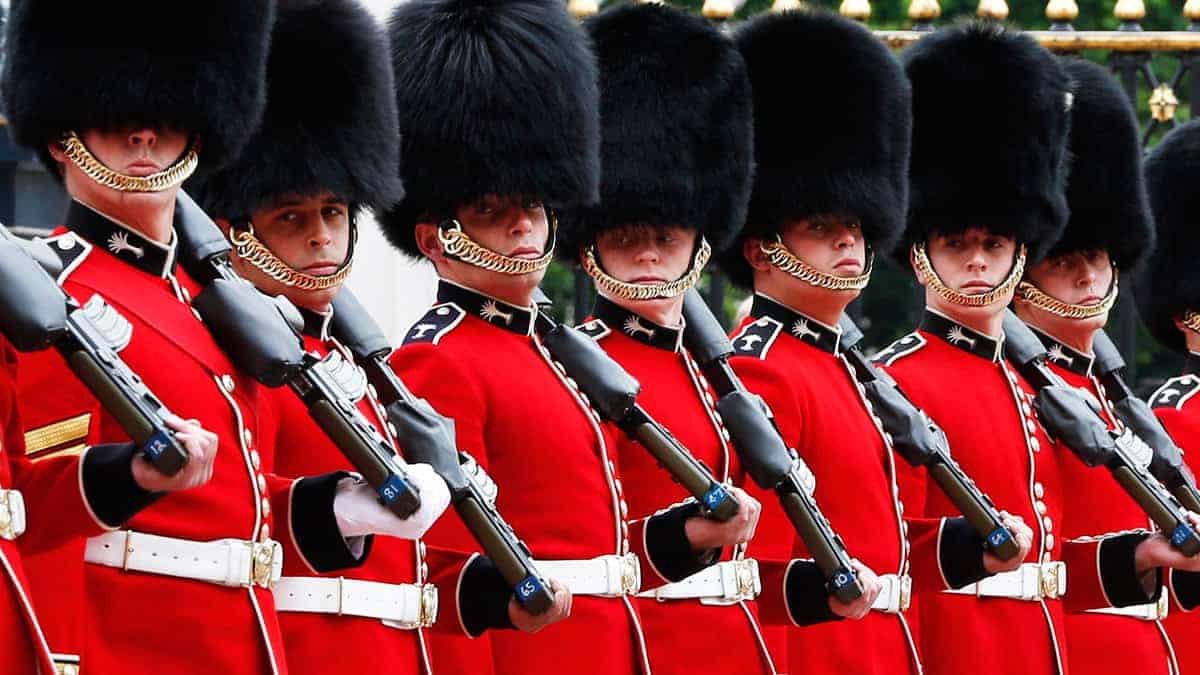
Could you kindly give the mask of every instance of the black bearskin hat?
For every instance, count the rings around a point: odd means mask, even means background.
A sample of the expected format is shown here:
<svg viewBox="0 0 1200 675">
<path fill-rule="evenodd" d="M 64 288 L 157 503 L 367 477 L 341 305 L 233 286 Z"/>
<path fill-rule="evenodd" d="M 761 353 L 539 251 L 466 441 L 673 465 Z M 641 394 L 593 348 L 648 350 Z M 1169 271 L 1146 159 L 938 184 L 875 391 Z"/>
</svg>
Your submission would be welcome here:
<svg viewBox="0 0 1200 675">
<path fill-rule="evenodd" d="M 599 182 L 599 107 L 595 58 L 583 30 L 568 14 L 563 0 L 412 0 L 397 6 L 389 21 L 403 157 L 401 172 L 407 194 L 404 200 L 380 219 L 386 235 L 394 245 L 411 256 L 420 257 L 413 226 L 424 213 L 439 217 L 484 194 L 522 195 L 540 199 L 553 209 L 597 202 Z"/>
<path fill-rule="evenodd" d="M 910 93 L 907 79 L 895 57 L 869 30 L 859 24 L 826 11 L 791 11 L 758 16 L 738 31 L 735 39 L 747 65 L 753 91 L 756 172 L 747 221 L 741 237 L 771 237 L 785 221 L 826 214 L 850 215 L 860 220 L 868 243 L 886 252 L 902 231 L 907 200 L 907 173 L 911 125 Z M 749 288 L 752 284 L 751 271 L 738 244 L 721 257 L 722 268 L 735 284 Z"/>
<path fill-rule="evenodd" d="M 189 191 L 212 217 L 235 219 L 244 216 L 284 195 L 313 196 L 327 190 L 352 205 L 386 209 L 403 195 L 398 175 L 399 141 L 390 55 L 385 33 L 358 0 L 311 0 L 280 4 L 272 35 L 267 74 L 267 106 L 262 125 L 235 162 L 213 175 L 187 185 Z"/>
<path fill-rule="evenodd" d="M 1066 191 L 1070 214 L 1063 236 L 1051 247 L 1050 256 L 1076 251 L 1100 249 L 1107 251 L 1114 264 L 1122 271 L 1132 270 L 1153 247 L 1154 230 L 1142 168 L 1142 150 L 1137 119 L 1127 96 L 1113 76 L 1103 67 L 1077 57 L 1069 57 L 1062 60 L 1075 86 L 1069 146 L 1070 172 Z"/>
<path fill-rule="evenodd" d="M 1060 61 L 1028 36 L 996 23 L 973 22 L 937 31 L 906 50 L 901 57 L 913 89 L 913 140 L 910 170 L 910 201 L 905 244 L 926 240 L 932 233 L 954 233 L 978 226 L 1028 245 L 1030 263 L 1040 259 L 1061 233 L 1069 214 L 1065 194 L 1067 172 L 1066 155 L 1072 96 L 1070 79 Z M 907 246 L 895 255 L 907 262 Z"/>
<path fill-rule="evenodd" d="M 721 249 L 743 223 L 751 182 L 753 137 L 750 91 L 743 60 L 732 42 L 702 17 L 663 5 L 624 3 L 588 19 L 585 26 L 594 43 L 600 69 L 601 171 L 600 204 L 566 211 L 560 217 L 560 253 L 573 261 L 580 247 L 588 245 L 604 231 L 623 224 L 674 224 L 698 229 L 714 248 Z"/>
<path fill-rule="evenodd" d="M 44 147 L 68 131 L 109 130 L 132 124 L 163 124 L 197 135 L 200 145 L 198 173 L 213 170 L 234 158 L 260 123 L 265 100 L 263 83 L 274 4 L 266 0 L 188 0 L 170 3 L 169 14 L 160 1 L 126 0 L 119 2 L 78 2 L 71 0 L 13 0 L 6 33 L 5 58 L 0 93 L 14 141 L 35 150 L 56 176 L 56 165 Z"/>
<path fill-rule="evenodd" d="M 1181 353 L 1186 351 L 1185 339 L 1173 323 L 1185 310 L 1200 311 L 1200 195 L 1195 188 L 1200 182 L 1200 120 L 1193 120 L 1171 131 L 1148 156 L 1145 168 L 1150 199 L 1157 228 L 1157 246 L 1135 287 L 1140 315 L 1150 331 L 1161 344 Z"/>
</svg>

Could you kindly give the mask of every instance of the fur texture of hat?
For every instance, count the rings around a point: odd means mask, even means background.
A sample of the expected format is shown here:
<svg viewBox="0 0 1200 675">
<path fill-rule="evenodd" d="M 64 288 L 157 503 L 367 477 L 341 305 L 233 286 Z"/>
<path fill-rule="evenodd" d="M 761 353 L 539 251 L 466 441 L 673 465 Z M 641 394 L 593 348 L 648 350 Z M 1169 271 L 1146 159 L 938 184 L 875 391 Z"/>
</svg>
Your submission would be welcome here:
<svg viewBox="0 0 1200 675">
<path fill-rule="evenodd" d="M 245 216 L 283 196 L 313 197 L 327 191 L 357 207 L 386 208 L 397 202 L 403 193 L 397 171 L 400 145 L 392 71 L 386 35 L 370 13 L 355 0 L 322 0 L 280 4 L 272 36 L 267 72 L 268 102 L 262 125 L 236 161 L 223 170 L 186 186 L 188 190 L 213 217 L 234 219 Z"/>
<path fill-rule="evenodd" d="M 771 237 L 787 222 L 820 215 L 844 215 L 860 220 L 868 243 L 885 253 L 903 230 L 907 198 L 907 174 L 911 126 L 910 92 L 907 78 L 892 53 L 866 27 L 830 12 L 802 10 L 759 15 L 737 31 L 735 39 L 747 65 L 753 91 L 756 171 L 747 222 L 738 243 L 721 257 L 722 268 L 735 284 L 748 288 L 752 285 L 752 271 L 742 254 L 740 242 L 747 237 Z"/>
<path fill-rule="evenodd" d="M 1066 200 L 1067 148 L 1072 97 L 1071 80 L 1060 61 L 1030 37 L 1014 29 L 988 22 L 972 22 L 936 31 L 905 51 L 901 57 L 913 91 L 913 136 L 910 169 L 910 201 L 904 248 L 895 253 L 907 262 L 907 244 L 927 240 L 932 233 L 951 234 L 978 226 L 1028 246 L 1031 263 L 1040 259 L 1060 235 L 1069 214 Z"/>
<path fill-rule="evenodd" d="M 751 184 L 753 136 L 750 89 L 743 60 L 732 42 L 703 17 L 664 5 L 623 3 L 588 19 L 584 25 L 593 41 L 600 68 L 601 132 L 601 184 L 599 205 L 564 211 L 560 219 L 560 250 L 564 258 L 574 259 L 580 247 L 590 244 L 604 231 L 624 224 L 679 225 L 699 230 L 716 250 L 724 246 L 743 224 Z"/>
<path fill-rule="evenodd" d="M 1200 311 L 1200 195 L 1195 187 L 1200 183 L 1200 120 L 1193 120 L 1177 128 L 1166 135 L 1148 156 L 1145 167 L 1146 179 L 1157 232 L 1157 245 L 1135 285 L 1139 313 L 1152 334 L 1161 344 L 1181 353 L 1187 352 L 1184 337 L 1173 323 L 1185 310 Z"/>
<path fill-rule="evenodd" d="M 398 5 L 389 20 L 403 163 L 400 171 L 408 196 L 379 219 L 390 242 L 409 255 L 420 257 L 413 227 L 422 215 L 444 213 L 489 193 L 537 198 L 553 209 L 597 202 L 599 186 L 599 108 L 596 62 L 585 33 L 568 14 L 562 0 L 413 0 Z"/>
<path fill-rule="evenodd" d="M 14 141 L 35 150 L 56 176 L 57 170 L 45 147 L 67 131 L 114 130 L 137 124 L 162 125 L 190 132 L 200 138 L 199 173 L 218 168 L 235 157 L 260 123 L 265 100 L 263 83 L 274 4 L 265 0 L 183 0 L 172 3 L 167 14 L 162 3 L 149 0 L 123 0 L 119 2 L 78 2 L 71 0 L 13 0 L 6 32 L 4 69 L 0 76 L 0 94 Z"/>
<path fill-rule="evenodd" d="M 1066 194 L 1070 213 L 1069 220 L 1062 236 L 1052 247 L 1049 255 L 1099 249 L 1105 250 L 1121 272 L 1133 269 L 1154 246 L 1154 229 L 1143 173 L 1140 134 L 1135 112 L 1127 96 L 1115 78 L 1103 67 L 1077 57 L 1064 57 L 1063 63 L 1075 85 L 1069 148 L 1071 162 Z"/>
</svg>

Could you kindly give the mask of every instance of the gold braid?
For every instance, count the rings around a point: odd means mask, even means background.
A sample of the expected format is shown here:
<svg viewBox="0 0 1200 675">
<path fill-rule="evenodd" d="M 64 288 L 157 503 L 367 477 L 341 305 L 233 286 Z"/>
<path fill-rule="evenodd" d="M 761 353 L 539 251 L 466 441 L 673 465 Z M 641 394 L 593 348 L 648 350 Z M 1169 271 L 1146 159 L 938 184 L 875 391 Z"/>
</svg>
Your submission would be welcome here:
<svg viewBox="0 0 1200 675">
<path fill-rule="evenodd" d="M 160 192 L 178 186 L 191 176 L 198 165 L 198 151 L 196 143 L 190 143 L 184 155 L 167 169 L 147 176 L 131 176 L 120 173 L 106 166 L 89 151 L 74 131 L 65 133 L 60 143 L 63 153 L 86 175 L 98 184 L 123 192 Z"/>
<path fill-rule="evenodd" d="M 438 237 L 445 255 L 471 265 L 490 271 L 513 275 L 522 275 L 542 271 L 553 261 L 557 227 L 556 217 L 551 216 L 549 243 L 549 249 L 539 258 L 531 260 L 507 256 L 488 249 L 475 242 L 463 230 L 458 220 L 451 220 L 439 226 Z"/>
<path fill-rule="evenodd" d="M 799 258 L 785 246 L 777 234 L 775 241 L 768 244 L 760 243 L 760 249 L 773 265 L 792 276 L 819 288 L 835 291 L 860 291 L 866 287 L 870 279 L 873 268 L 874 252 L 869 249 L 865 271 L 861 275 L 850 277 L 841 277 L 818 270 Z"/>
<path fill-rule="evenodd" d="M 352 227 L 352 236 L 349 253 L 343 265 L 333 274 L 318 276 L 310 275 L 294 269 L 276 255 L 255 236 L 253 223 L 247 222 L 244 230 L 230 226 L 229 238 L 240 258 L 279 283 L 305 291 L 324 290 L 341 285 L 349 275 L 352 267 L 358 229 Z"/>
<path fill-rule="evenodd" d="M 585 249 L 582 264 L 585 270 L 595 282 L 598 288 L 615 297 L 636 301 L 670 298 L 679 296 L 691 289 L 699 280 L 703 269 L 711 255 L 711 248 L 705 238 L 701 237 L 700 245 L 695 252 L 689 269 L 685 274 L 674 281 L 648 284 L 623 282 L 609 275 L 601 269 L 596 259 L 594 246 L 589 246 Z"/>
<path fill-rule="evenodd" d="M 1182 319 L 1182 323 L 1188 328 L 1196 333 L 1200 333 L 1200 312 L 1189 310 L 1184 312 Z"/>
<path fill-rule="evenodd" d="M 1026 248 L 1023 243 L 1019 249 L 1011 271 L 1002 283 L 986 293 L 975 295 L 964 294 L 947 287 L 935 271 L 927 256 L 925 243 L 913 243 L 912 251 L 917 271 L 925 277 L 929 288 L 942 298 L 954 304 L 973 307 L 980 307 L 990 305 L 1002 299 L 1014 289 L 1023 277 L 1026 258 Z"/>
</svg>

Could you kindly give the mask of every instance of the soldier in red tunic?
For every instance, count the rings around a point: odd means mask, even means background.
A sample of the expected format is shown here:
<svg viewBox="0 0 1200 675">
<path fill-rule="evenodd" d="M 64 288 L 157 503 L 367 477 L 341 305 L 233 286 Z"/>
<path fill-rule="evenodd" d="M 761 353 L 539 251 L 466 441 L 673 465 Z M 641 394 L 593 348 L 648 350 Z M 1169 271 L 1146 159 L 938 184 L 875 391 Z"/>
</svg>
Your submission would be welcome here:
<svg viewBox="0 0 1200 675">
<path fill-rule="evenodd" d="M 642 384 L 640 403 L 669 429 L 721 481 L 745 482 L 745 477 L 715 404 L 714 394 L 683 343 L 682 295 L 695 284 L 713 249 L 725 246 L 740 226 L 749 195 L 752 147 L 751 100 L 744 64 L 735 46 L 702 18 L 660 5 L 623 5 L 594 16 L 585 23 L 596 47 L 601 73 L 601 203 L 563 213 L 558 252 L 581 263 L 600 291 L 592 318 L 580 327 Z M 790 562 L 750 559 L 744 541 L 707 537 L 709 545 L 729 549 L 720 562 L 681 582 L 642 592 L 637 599 L 654 673 L 691 673 L 703 670 L 733 673 L 774 673 L 778 667 L 767 650 L 753 598 L 763 579 L 782 579 Z M 686 498 L 686 494 L 638 443 L 621 438 L 616 447 L 626 491 L 627 519 L 639 520 Z M 724 531 L 745 536 L 753 532 L 761 506 L 756 499 L 732 487 L 742 507 L 738 515 L 750 527 Z M 783 608 L 783 583 L 770 589 L 776 605 Z M 711 522 L 695 519 L 688 526 L 720 532 Z M 698 531 L 688 537 L 694 542 L 706 534 Z M 860 602 L 869 607 L 869 593 Z"/>
<path fill-rule="evenodd" d="M 392 71 L 385 33 L 357 0 L 327 0 L 321 3 L 280 7 L 273 31 L 267 72 L 268 102 L 264 123 L 234 163 L 186 186 L 229 236 L 235 270 L 268 294 L 286 296 L 301 310 L 305 350 L 324 357 L 334 352 L 352 364 L 353 356 L 329 335 L 333 300 L 351 271 L 358 231 L 356 222 L 365 208 L 380 209 L 393 205 L 403 192 L 397 172 L 399 149 Z M 384 662 L 396 673 L 431 673 L 425 631 L 436 619 L 444 626 L 459 626 L 458 609 L 474 598 L 453 598 L 468 555 L 428 550 L 424 542 L 382 536 L 374 541 L 369 561 L 351 572 L 320 572 L 299 550 L 285 543 L 283 575 L 273 590 L 291 673 L 359 672 Z M 326 438 L 294 391 L 284 388 L 271 391 L 279 416 L 277 474 L 301 476 L 353 468 L 333 443 Z M 400 444 L 374 391 L 352 365 L 350 386 L 360 411 L 392 445 Z M 341 654 L 335 667 L 328 662 L 329 644 L 338 644 Z M 410 465 L 410 472 L 428 468 Z"/>
<path fill-rule="evenodd" d="M 1071 58 L 1062 62 L 1075 84 L 1070 137 L 1071 173 L 1066 194 L 1071 214 L 1064 233 L 1044 260 L 1028 268 L 1016 292 L 1015 308 L 1019 316 L 1034 328 L 1048 350 L 1050 367 L 1070 385 L 1088 392 L 1101 404 L 1101 412 L 1111 428 L 1119 425 L 1093 366 L 1092 337 L 1103 328 L 1117 296 L 1119 274 L 1131 272 L 1153 245 L 1153 228 L 1141 167 L 1141 147 L 1135 114 L 1123 90 L 1107 70 L 1086 60 Z M 1135 671 L 1165 675 L 1177 672 L 1173 651 L 1159 620 L 1168 603 L 1164 594 L 1158 602 L 1119 608 L 1106 605 L 1066 614 L 1066 643 L 1072 670 L 1085 673 L 1127 673 Z M 1062 462 L 1063 481 L 1072 488 L 1064 494 L 1065 517 L 1060 534 L 1068 541 L 1100 532 L 1150 528 L 1147 515 L 1105 471 L 1096 471 L 1077 461 Z"/>
<path fill-rule="evenodd" d="M 411 257 L 430 259 L 440 278 L 437 302 L 412 328 L 391 361 L 414 392 L 455 420 L 459 446 L 488 471 L 498 487 L 497 506 L 527 542 L 543 571 L 573 594 L 572 617 L 533 636 L 498 630 L 490 635 L 493 666 L 498 674 L 578 672 L 619 675 L 650 671 L 641 621 L 632 596 L 640 590 L 683 579 L 712 563 L 718 551 L 687 535 L 705 529 L 713 540 L 726 540 L 744 521 L 711 528 L 689 525 L 701 512 L 693 502 L 630 521 L 614 430 L 602 420 L 542 345 L 533 294 L 554 254 L 554 210 L 596 202 L 599 184 L 599 108 L 595 61 L 585 35 L 556 0 L 524 0 L 506 3 L 440 0 L 400 5 L 390 21 L 401 126 L 405 200 L 382 218 L 391 241 Z M 496 575 L 463 578 L 476 592 L 509 597 L 511 591 Z M 512 614 L 499 610 L 463 626 L 470 633 L 512 623 Z M 475 548 L 455 531 L 434 529 L 429 540 L 451 547 Z M 435 645 L 434 664 L 456 655 Z"/>
<path fill-rule="evenodd" d="M 911 586 L 964 585 L 1002 567 L 962 518 L 917 521 L 906 517 L 898 495 L 896 459 L 844 356 L 837 324 L 842 312 L 868 282 L 875 249 L 884 249 L 903 226 L 910 125 L 909 88 L 897 61 L 865 28 L 833 14 L 792 12 L 755 18 L 735 36 L 748 68 L 753 90 L 757 171 L 745 230 L 721 263 L 733 282 L 755 292 L 750 315 L 733 334 L 735 356 L 730 361 L 750 390 L 765 398 L 787 443 L 798 450 L 816 474 L 816 499 L 851 552 L 879 577 L 883 589 L 860 622 L 829 622 L 787 634 L 786 660 L 791 672 L 919 673 L 921 668 L 915 637 L 906 617 Z M 822 578 L 812 575 L 807 595 L 789 594 L 791 620 L 798 625 L 850 615 L 822 589 Z M 807 554 L 780 510 L 768 500 L 759 537 L 781 560 Z M 840 101 L 836 107 L 790 105 L 797 85 Z M 801 80 L 787 63 L 820 59 L 824 66 L 805 70 Z M 1008 525 L 1028 547 L 1020 521 L 1008 518 Z M 764 618 L 773 613 L 762 603 Z"/>
<path fill-rule="evenodd" d="M 1192 471 L 1200 470 L 1200 398 L 1196 397 L 1200 390 L 1200 278 L 1196 265 L 1200 255 L 1200 234 L 1196 227 L 1200 206 L 1194 187 L 1200 176 L 1200 122 L 1192 121 L 1169 133 L 1147 158 L 1145 170 L 1149 195 L 1157 228 L 1157 246 L 1136 286 L 1139 312 L 1147 327 L 1158 342 L 1185 357 L 1183 374 L 1169 379 L 1148 399 L 1155 413 L 1178 446 L 1184 450 Z M 1171 604 L 1169 616 L 1163 622 L 1172 640 L 1182 675 L 1200 673 L 1200 597 L 1200 575 L 1171 569 L 1167 582 Z"/>
<path fill-rule="evenodd" d="M 57 353 L 40 353 L 21 359 L 21 405 L 45 456 L 32 467 L 52 474 L 25 490 L 32 512 L 56 513 L 53 527 L 32 521 L 30 548 L 47 536 L 96 535 L 36 565 L 47 584 L 62 574 L 69 583 L 46 593 L 40 612 L 80 616 L 69 646 L 82 652 L 81 672 L 280 673 L 287 672 L 271 590 L 283 563 L 279 537 L 321 571 L 353 566 L 363 561 L 371 540 L 341 530 L 334 503 L 357 504 L 354 490 L 341 488 L 345 471 L 296 480 L 275 476 L 273 468 L 279 418 L 269 394 L 223 353 L 190 303 L 202 286 L 176 264 L 178 240 L 173 228 L 176 193 L 193 170 L 212 171 L 237 154 L 261 119 L 266 48 L 274 10 L 268 3 L 212 2 L 175 5 L 187 30 L 139 48 L 159 26 L 154 8 L 140 3 L 91 7 L 69 6 L 73 21 L 64 23 L 62 3 L 34 0 L 14 7 L 3 81 L 10 128 L 18 142 L 38 150 L 72 198 L 65 225 L 48 240 L 64 266 L 58 282 L 80 303 L 100 295 L 128 320 L 131 329 L 119 354 L 174 413 L 200 421 L 216 435 L 212 457 L 199 452 L 179 476 L 168 480 L 149 469 L 126 442 L 124 452 L 97 453 L 101 443 L 127 441 L 124 431 L 72 375 Z M 88 498 L 91 513 L 75 518 L 69 508 L 80 478 L 103 485 L 101 499 Z M 164 495 L 161 490 L 204 482 L 203 487 Z M 80 461 L 74 454 L 77 444 L 92 445 Z M 18 469 L 32 460 L 24 456 L 9 459 Z M 432 498 L 441 482 L 425 481 Z M 92 457 L 108 458 L 98 469 Z"/>
<path fill-rule="evenodd" d="M 1010 29 L 988 24 L 970 24 L 937 33 L 906 52 L 903 59 L 913 87 L 914 115 L 911 197 L 904 247 L 926 295 L 926 309 L 919 329 L 878 354 L 909 397 L 941 425 L 962 468 L 997 502 L 1034 525 L 1034 545 L 1019 568 L 958 589 L 926 593 L 919 598 L 921 638 L 927 673 L 1068 673 L 1065 612 L 1111 606 L 1145 605 L 1158 599 L 1157 566 L 1184 562 L 1162 536 L 1143 531 L 1066 540 L 1066 464 L 1081 461 L 1048 437 L 1034 414 L 1032 390 L 1004 357 L 1001 322 L 1028 260 L 1036 263 L 1059 236 L 1067 218 L 1065 187 L 1066 145 L 1072 99 L 1071 80 L 1061 64 L 1033 40 Z M 917 478 L 905 482 L 904 489 L 929 517 L 952 513 L 950 502 Z M 969 137 L 973 143 L 966 153 L 961 141 Z"/>
</svg>

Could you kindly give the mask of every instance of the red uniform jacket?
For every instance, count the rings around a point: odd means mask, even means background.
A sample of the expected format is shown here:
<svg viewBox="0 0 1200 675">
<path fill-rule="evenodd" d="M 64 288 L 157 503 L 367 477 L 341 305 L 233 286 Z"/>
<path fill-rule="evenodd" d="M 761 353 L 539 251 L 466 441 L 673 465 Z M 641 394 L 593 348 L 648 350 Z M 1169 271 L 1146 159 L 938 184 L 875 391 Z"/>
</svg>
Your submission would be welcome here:
<svg viewBox="0 0 1200 675">
<path fill-rule="evenodd" d="M 666 427 L 720 481 L 744 482 L 744 477 L 715 409 L 714 396 L 687 350 L 682 347 L 682 330 L 659 325 L 624 309 L 603 297 L 596 304 L 596 317 L 579 328 L 592 337 L 643 386 L 638 401 L 647 412 Z M 758 624 L 756 605 L 752 601 L 723 606 L 704 605 L 698 600 L 657 600 L 653 598 L 637 598 L 653 670 L 656 674 L 710 672 L 753 674 L 775 672 Z M 622 436 L 616 447 L 629 510 L 626 519 L 640 520 L 688 497 L 687 491 L 674 481 L 642 445 Z M 731 559 L 736 552 L 730 551 L 722 558 Z"/>
<path fill-rule="evenodd" d="M 678 570 L 685 577 L 698 567 L 686 563 L 691 554 L 683 530 L 683 518 L 699 509 L 680 508 L 644 521 L 627 523 L 621 515 L 625 501 L 613 434 L 558 371 L 534 334 L 535 313 L 531 309 L 510 305 L 443 280 L 438 288 L 438 303 L 414 325 L 391 361 L 413 392 L 426 399 L 441 413 L 455 419 L 459 449 L 468 452 L 487 470 L 499 488 L 497 507 L 528 544 L 537 560 L 578 560 L 632 552 L 640 557 L 644 585 L 654 585 L 654 570 Z M 490 634 L 495 671 L 500 674 L 581 672 L 622 675 L 648 669 L 640 619 L 630 598 L 575 597 L 571 617 L 532 636 L 501 630 Z M 501 587 L 492 617 L 465 617 L 464 628 L 471 633 L 507 622 L 504 603 L 509 591 Z M 449 547 L 476 551 L 474 541 L 435 526 L 427 540 Z M 435 665 L 452 656 L 434 653 Z M 466 574 L 461 583 L 476 583 Z"/>
<path fill-rule="evenodd" d="M 787 443 L 798 451 L 816 476 L 816 501 L 845 542 L 849 553 L 879 574 L 911 574 L 915 584 L 940 584 L 937 556 L 943 533 L 959 533 L 964 529 L 959 521 L 906 519 L 896 484 L 896 459 L 869 411 L 841 351 L 839 332 L 760 294 L 755 296 L 751 315 L 733 335 L 735 357 L 730 361 L 749 389 L 765 398 Z M 838 621 L 789 631 L 786 648 L 790 673 L 914 673 L 920 670 L 915 638 L 904 615 L 873 611 L 860 621 Z M 763 495 L 764 512 L 752 550 L 766 547 L 765 557 L 784 559 L 809 555 L 772 495 Z M 827 595 L 818 584 L 805 598 L 765 591 L 760 598 L 764 622 L 802 624 L 813 618 L 828 618 Z M 945 538 L 945 556 L 963 550 Z M 773 607 L 773 598 L 781 595 L 789 601 L 786 608 Z M 981 547 L 965 553 L 981 561 Z M 778 587 L 779 581 L 764 579 L 764 588 Z"/>
<path fill-rule="evenodd" d="M 1066 615 L 1066 640 L 1070 664 L 1075 673 L 1118 674 L 1134 672 L 1161 675 L 1176 673 L 1172 646 L 1160 622 L 1074 610 Z M 1065 493 L 1065 516 L 1062 531 L 1067 540 L 1090 537 L 1096 533 L 1151 528 L 1153 524 L 1133 499 L 1129 497 L 1107 471 L 1089 468 L 1080 461 L 1063 461 L 1062 466 L 1064 484 L 1071 486 Z M 1088 392 L 1101 402 L 1103 414 L 1111 429 L 1116 423 L 1102 384 L 1092 373 L 1093 357 L 1079 352 L 1039 331 L 1039 336 L 1048 349 L 1050 367 L 1070 385 Z"/>
<path fill-rule="evenodd" d="M 1021 673 L 1031 675 L 1067 673 L 1065 602 L 1078 609 L 1149 602 L 1133 572 L 1133 549 L 1145 534 L 1064 542 L 1064 463 L 1080 461 L 1050 441 L 1033 411 L 1031 389 L 1003 357 L 1003 343 L 927 310 L 921 328 L 877 354 L 909 398 L 943 427 L 956 460 L 998 507 L 1023 518 L 1034 530 L 1034 542 L 1026 562 L 1065 561 L 1068 576 L 1066 598 L 1035 601 L 929 592 L 919 599 L 921 635 L 926 672 L 932 675 L 969 673 Z M 901 485 L 907 501 L 924 502 L 925 516 L 952 515 L 954 506 L 932 482 L 912 472 Z"/>
<path fill-rule="evenodd" d="M 277 419 L 264 388 L 239 371 L 219 348 L 189 303 L 201 287 L 175 264 L 175 248 L 159 245 L 77 203 L 71 203 L 66 230 L 49 240 L 65 266 L 59 283 L 82 304 L 98 293 L 130 322 L 133 334 L 119 354 L 177 416 L 197 419 L 219 439 L 212 481 L 199 488 L 166 495 L 124 523 L 129 530 L 191 540 L 296 538 L 309 559 L 331 568 L 357 563 L 333 521 L 332 502 L 338 474 L 293 482 L 273 475 Z M 81 650 L 84 673 L 144 672 L 249 674 L 287 672 L 271 592 L 263 587 L 239 588 L 82 563 L 82 547 L 76 542 L 75 558 L 58 557 L 63 567 L 39 576 L 52 582 L 55 574 L 82 575 L 82 587 L 42 585 L 39 610 L 50 615 L 83 614 L 68 648 Z M 82 419 L 82 431 L 45 441 L 35 468 L 79 464 L 71 446 L 129 440 L 119 425 L 78 382 L 55 351 L 21 356 L 21 406 L 30 434 Z M 129 516 L 129 505 L 141 506 L 150 500 L 131 480 L 126 454 L 103 502 L 109 504 L 108 517 L 93 513 L 92 521 L 110 530 Z M 55 530 L 77 491 L 49 481 L 35 483 L 25 495 L 33 512 L 56 513 Z M 313 514 L 292 522 L 291 513 Z M 56 626 L 71 622 L 51 618 Z"/>
<path fill-rule="evenodd" d="M 406 630 L 390 627 L 376 619 L 305 612 L 279 612 L 290 672 L 294 675 L 305 673 L 322 674 L 330 672 L 329 645 L 338 644 L 340 669 L 350 672 L 373 670 L 382 663 L 397 675 L 430 673 L 425 630 Z M 342 470 L 355 470 L 310 416 L 300 398 L 288 388 L 273 390 L 280 421 L 277 442 L 276 473 L 286 476 L 303 476 Z M 317 572 L 298 549 L 285 542 L 284 576 L 318 576 L 353 579 L 394 584 L 429 584 L 431 575 L 425 543 L 380 536 L 374 540 L 369 560 L 353 572 Z M 327 326 L 331 316 L 300 310 L 305 320 L 304 336 L 305 350 L 323 357 L 335 351 L 351 363 L 353 356 L 328 335 Z M 399 448 L 397 439 L 391 435 L 384 411 L 359 370 L 358 410 L 386 437 Z M 451 602 L 454 584 L 442 584 L 439 624 L 458 625 L 457 602 Z M 456 565 L 441 564 L 436 575 L 446 579 L 457 579 L 468 556 L 459 554 Z M 448 554 L 435 555 L 434 560 L 448 563 Z"/>
<path fill-rule="evenodd" d="M 1148 399 L 1156 414 L 1178 446 L 1184 450 L 1190 468 L 1195 472 L 1200 470 L 1200 404 L 1200 355 L 1189 354 L 1184 375 L 1169 379 Z M 1200 575 L 1172 570 L 1168 574 L 1168 586 L 1171 601 L 1170 612 L 1164 624 L 1174 646 L 1182 675 L 1200 674 L 1200 612 L 1196 611 L 1200 604 Z"/>
<path fill-rule="evenodd" d="M 16 542 L 2 533 L 14 525 L 10 522 L 0 528 L 0 672 L 16 675 L 52 675 L 54 671 L 48 644 L 35 615 L 32 601 Z M 0 446 L 0 489 L 20 489 L 15 485 L 6 455 L 21 457 L 24 451 L 24 441 L 16 398 L 16 387 L 12 374 L 17 356 L 6 340 L 0 338 L 0 350 L 3 360 L 3 368 L 0 372 L 0 421 L 3 425 L 3 440 Z M 23 473 L 28 474 L 33 470 L 26 463 Z"/>
</svg>

